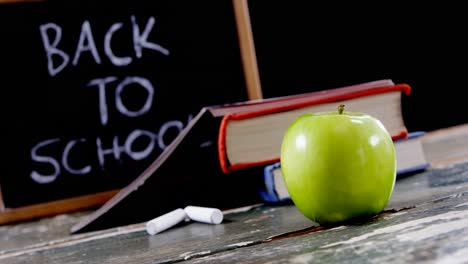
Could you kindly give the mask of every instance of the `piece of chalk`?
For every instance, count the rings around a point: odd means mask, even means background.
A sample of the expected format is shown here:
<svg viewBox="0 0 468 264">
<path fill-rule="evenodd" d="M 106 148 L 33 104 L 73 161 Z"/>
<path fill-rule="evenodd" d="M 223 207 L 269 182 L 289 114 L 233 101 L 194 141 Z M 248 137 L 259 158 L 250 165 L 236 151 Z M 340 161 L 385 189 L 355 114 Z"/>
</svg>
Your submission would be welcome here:
<svg viewBox="0 0 468 264">
<path fill-rule="evenodd" d="M 222 222 L 223 218 L 223 214 L 219 209 L 215 208 L 204 207 L 192 206 L 188 206 L 184 208 L 185 212 L 190 219 L 195 221 L 212 224 L 218 224 Z"/>
<path fill-rule="evenodd" d="M 151 220 L 146 223 L 146 230 L 148 234 L 153 235 L 161 232 L 183 221 L 184 221 L 187 216 L 184 210 L 180 208 L 173 211 L 167 213 Z"/>
</svg>

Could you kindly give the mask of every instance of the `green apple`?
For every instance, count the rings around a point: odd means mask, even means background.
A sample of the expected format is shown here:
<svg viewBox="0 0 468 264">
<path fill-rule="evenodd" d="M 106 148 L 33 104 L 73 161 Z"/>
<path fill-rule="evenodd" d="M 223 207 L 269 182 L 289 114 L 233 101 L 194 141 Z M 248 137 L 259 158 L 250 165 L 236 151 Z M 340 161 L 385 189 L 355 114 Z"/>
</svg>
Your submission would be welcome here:
<svg viewBox="0 0 468 264">
<path fill-rule="evenodd" d="M 396 178 L 396 156 L 392 138 L 382 123 L 377 119 L 365 113 L 361 113 L 344 111 L 344 105 L 340 105 L 337 111 L 306 114 L 297 117 L 288 127 L 283 139 L 281 149 L 281 168 L 285 183 L 292 200 L 301 213 L 311 220 L 321 224 L 331 224 L 346 221 L 351 219 L 372 216 L 382 211 L 387 204 L 392 194 Z"/>
</svg>

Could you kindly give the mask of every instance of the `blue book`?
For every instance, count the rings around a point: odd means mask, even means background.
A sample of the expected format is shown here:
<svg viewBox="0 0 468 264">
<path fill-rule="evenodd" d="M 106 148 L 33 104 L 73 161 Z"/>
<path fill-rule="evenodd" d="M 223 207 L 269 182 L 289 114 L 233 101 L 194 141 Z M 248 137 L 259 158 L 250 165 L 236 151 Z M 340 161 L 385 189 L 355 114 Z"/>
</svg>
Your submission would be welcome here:
<svg viewBox="0 0 468 264">
<path fill-rule="evenodd" d="M 394 143 L 397 159 L 397 176 L 404 176 L 422 171 L 428 168 L 430 164 L 426 159 L 421 138 L 427 133 L 423 131 L 416 131 L 414 132 L 410 132 L 406 138 L 395 140 Z M 283 179 L 280 162 L 274 163 L 264 167 L 264 182 L 265 188 L 259 192 L 263 201 L 267 203 L 277 203 L 290 202 L 291 200 Z"/>
<path fill-rule="evenodd" d="M 423 136 L 427 133 L 424 131 L 417 131 L 413 132 L 410 132 L 406 138 L 399 139 L 394 141 L 394 143 L 397 159 L 397 176 L 402 176 L 422 171 L 430 166 L 430 162 L 428 162 L 425 156 L 422 140 Z"/>
<path fill-rule="evenodd" d="M 264 179 L 265 189 L 260 191 L 260 195 L 263 201 L 269 203 L 275 203 L 292 202 L 288 192 L 283 179 L 280 166 L 280 161 L 272 164 L 265 166 L 264 171 Z"/>
</svg>

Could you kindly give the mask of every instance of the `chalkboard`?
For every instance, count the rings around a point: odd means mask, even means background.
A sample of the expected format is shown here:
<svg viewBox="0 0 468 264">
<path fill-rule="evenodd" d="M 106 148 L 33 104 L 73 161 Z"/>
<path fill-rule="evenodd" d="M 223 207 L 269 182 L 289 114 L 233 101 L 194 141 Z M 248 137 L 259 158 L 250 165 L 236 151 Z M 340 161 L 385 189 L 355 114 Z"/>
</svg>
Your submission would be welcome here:
<svg viewBox="0 0 468 264">
<path fill-rule="evenodd" d="M 0 42 L 2 133 L 2 155 L 0 181 L 5 207 L 12 208 L 120 188 L 128 184 L 149 165 L 203 106 L 248 100 L 247 96 L 232 1 L 132 1 L 49 1 L 0 5 Z"/>
<path fill-rule="evenodd" d="M 449 4 L 430 4 L 414 5 L 391 3 L 359 4 L 355 2 L 343 3 L 329 2 L 248 0 L 252 30 L 263 93 L 265 98 L 339 87 L 352 84 L 380 79 L 392 79 L 396 82 L 410 84 L 413 88 L 411 96 L 403 98 L 403 113 L 408 130 L 432 130 L 467 123 L 468 116 L 462 106 L 466 105 L 466 63 L 468 59 L 468 41 L 465 35 L 468 19 L 463 8 Z"/>
</svg>

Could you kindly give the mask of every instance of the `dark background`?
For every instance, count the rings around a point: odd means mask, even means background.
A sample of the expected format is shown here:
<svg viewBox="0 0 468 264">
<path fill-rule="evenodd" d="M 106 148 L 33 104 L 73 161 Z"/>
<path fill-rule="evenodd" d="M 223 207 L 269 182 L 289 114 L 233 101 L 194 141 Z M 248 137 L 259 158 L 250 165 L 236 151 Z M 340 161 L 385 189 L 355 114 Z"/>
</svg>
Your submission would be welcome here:
<svg viewBox="0 0 468 264">
<path fill-rule="evenodd" d="M 408 83 L 412 88 L 412 94 L 403 98 L 403 112 L 407 128 L 411 131 L 421 130 L 428 131 L 468 122 L 468 113 L 465 109 L 466 101 L 466 83 L 468 51 L 468 41 L 466 37 L 468 30 L 468 18 L 461 7 L 451 4 L 429 4 L 417 5 L 401 4 L 394 1 L 376 4 L 340 3 L 333 1 L 324 2 L 300 1 L 278 1 L 248 0 L 264 97 L 270 97 L 333 88 L 356 83 L 381 79 L 391 79 L 396 83 Z"/>
<path fill-rule="evenodd" d="M 232 6 L 230 1 L 49 1 L 30 3 L 0 5 L 0 59 L 1 75 L 2 153 L 0 181 L 7 208 L 123 187 L 141 173 L 162 151 L 156 147 L 149 156 L 142 160 L 134 160 L 124 153 L 116 160 L 112 154 L 105 155 L 105 165 L 102 169 L 98 163 L 96 139 L 100 138 L 105 149 L 111 149 L 115 135 L 120 145 L 124 145 L 127 136 L 137 128 L 157 133 L 162 124 L 170 120 L 177 120 L 186 125 L 190 115 L 195 116 L 203 106 L 224 103 L 242 101 L 247 99 Z M 131 118 L 118 113 L 114 103 L 114 93 L 116 85 L 127 76 L 141 76 L 152 82 L 155 91 L 152 109 L 142 116 Z M 77 144 L 72 151 L 70 164 L 77 169 L 91 164 L 93 172 L 85 175 L 73 175 L 62 169 L 55 182 L 39 185 L 31 179 L 30 174 L 34 170 L 44 174 L 52 174 L 53 168 L 49 163 L 32 161 L 30 152 L 33 146 L 47 139 L 59 139 L 58 143 L 42 148 L 38 153 L 43 156 L 54 157 L 60 164 L 62 151 L 68 142 L 81 138 L 86 139 L 86 143 Z M 52 78 L 47 71 L 47 61 L 39 29 L 40 25 L 52 22 L 62 27 L 62 37 L 58 47 L 70 56 L 69 66 Z M 142 58 L 137 59 L 133 49 L 131 15 L 136 17 L 141 33 L 152 15 L 156 22 L 147 40 L 167 48 L 171 54 L 166 57 L 152 50 L 144 49 Z M 90 52 L 82 52 L 78 65 L 71 65 L 81 32 L 81 26 L 86 19 L 90 22 L 92 32 L 102 64 L 96 64 Z M 98 105 L 98 88 L 86 86 L 91 79 L 115 76 L 119 80 L 106 87 L 109 112 L 109 122 L 105 126 L 100 123 Z M 103 45 L 105 33 L 116 21 L 124 24 L 114 35 L 112 47 L 117 56 L 132 56 L 133 62 L 124 68 L 113 65 L 104 53 Z M 132 110 L 140 109 L 146 97 L 146 91 L 137 85 L 124 91 L 125 105 Z M 134 146 L 134 151 L 141 151 L 148 145 L 149 137 L 141 137 Z M 177 129 L 173 128 L 166 133 L 165 141 L 167 145 L 177 133 Z"/>
</svg>

